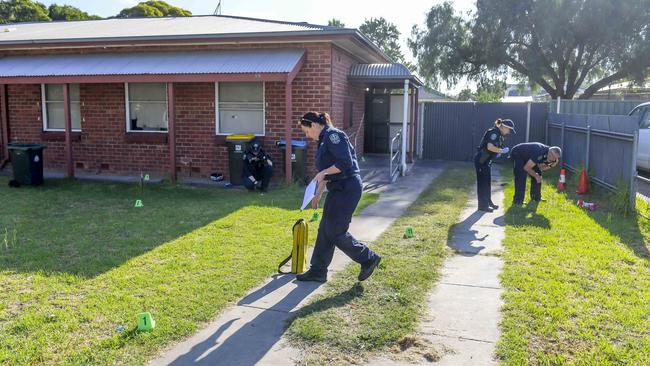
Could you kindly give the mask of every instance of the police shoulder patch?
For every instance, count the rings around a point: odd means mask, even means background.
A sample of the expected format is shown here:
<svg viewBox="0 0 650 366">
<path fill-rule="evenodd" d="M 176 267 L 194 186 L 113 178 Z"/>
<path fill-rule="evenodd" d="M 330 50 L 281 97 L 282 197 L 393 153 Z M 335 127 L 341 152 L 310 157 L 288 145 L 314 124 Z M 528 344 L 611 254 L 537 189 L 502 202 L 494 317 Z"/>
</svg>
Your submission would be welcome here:
<svg viewBox="0 0 650 366">
<path fill-rule="evenodd" d="M 496 140 L 497 139 L 497 135 L 496 133 L 492 133 L 490 136 L 491 141 L 492 140 Z"/>
<path fill-rule="evenodd" d="M 333 133 L 329 135 L 329 137 L 330 141 L 334 144 L 339 144 L 341 140 L 339 134 L 337 133 Z"/>
</svg>

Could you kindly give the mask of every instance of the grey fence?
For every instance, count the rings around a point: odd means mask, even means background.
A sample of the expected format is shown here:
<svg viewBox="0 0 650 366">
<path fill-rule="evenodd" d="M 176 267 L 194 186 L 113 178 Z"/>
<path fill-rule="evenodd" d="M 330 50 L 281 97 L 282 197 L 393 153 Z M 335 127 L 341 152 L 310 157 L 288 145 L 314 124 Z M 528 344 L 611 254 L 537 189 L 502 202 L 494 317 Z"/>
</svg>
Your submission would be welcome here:
<svg viewBox="0 0 650 366">
<path fill-rule="evenodd" d="M 494 121 L 498 118 L 509 118 L 515 122 L 517 134 L 506 137 L 506 145 L 513 146 L 524 141 L 545 141 L 546 123 L 548 112 L 548 103 L 486 103 L 464 102 L 430 102 L 424 104 L 422 119 L 423 126 L 422 147 L 422 158 L 427 159 L 437 159 L 463 161 L 470 161 L 473 157 L 485 131 L 494 125 Z"/>
<path fill-rule="evenodd" d="M 623 101 L 597 100 L 561 100 L 559 113 L 568 114 L 585 114 L 608 115 L 626 115 L 636 106 L 647 101 L 638 100 L 634 101 L 627 100 Z M 549 102 L 549 113 L 557 113 L 557 100 Z"/>
<path fill-rule="evenodd" d="M 619 188 L 622 181 L 630 191 L 631 204 L 634 208 L 636 193 L 636 164 L 638 133 L 638 117 L 607 115 L 587 115 L 550 113 L 548 117 L 548 144 L 560 146 L 563 151 L 562 162 L 570 169 L 575 170 L 579 167 L 583 167 L 588 171 L 591 181 L 613 190 Z"/>
</svg>

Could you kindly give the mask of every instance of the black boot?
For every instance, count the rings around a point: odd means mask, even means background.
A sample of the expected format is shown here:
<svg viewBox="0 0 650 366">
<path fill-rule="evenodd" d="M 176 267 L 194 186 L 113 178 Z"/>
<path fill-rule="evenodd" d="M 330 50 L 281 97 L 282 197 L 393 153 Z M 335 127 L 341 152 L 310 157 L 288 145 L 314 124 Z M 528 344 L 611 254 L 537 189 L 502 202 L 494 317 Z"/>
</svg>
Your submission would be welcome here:
<svg viewBox="0 0 650 366">
<path fill-rule="evenodd" d="M 298 274 L 295 278 L 299 281 L 308 281 L 319 282 L 323 283 L 327 281 L 327 276 L 328 275 L 324 274 L 317 273 L 310 269 L 302 274 Z"/>
<path fill-rule="evenodd" d="M 359 272 L 358 279 L 359 281 L 363 281 L 369 277 L 371 276 L 375 269 L 379 264 L 382 258 L 378 255 L 376 255 L 376 258 L 371 260 L 368 262 L 364 263 L 361 267 L 360 274 Z"/>
<path fill-rule="evenodd" d="M 500 207 L 492 202 L 490 202 L 488 206 L 493 209 L 495 210 L 499 208 Z"/>
<path fill-rule="evenodd" d="M 490 213 L 494 211 L 491 207 L 487 206 L 488 207 L 478 207 L 478 211 L 481 211 Z"/>
</svg>

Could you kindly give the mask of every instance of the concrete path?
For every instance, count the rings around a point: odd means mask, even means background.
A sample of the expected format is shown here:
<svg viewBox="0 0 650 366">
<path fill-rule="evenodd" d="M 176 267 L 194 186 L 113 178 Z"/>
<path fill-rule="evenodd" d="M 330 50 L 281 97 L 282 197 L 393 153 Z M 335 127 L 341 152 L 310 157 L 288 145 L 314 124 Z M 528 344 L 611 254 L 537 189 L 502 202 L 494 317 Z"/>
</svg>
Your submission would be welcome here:
<svg viewBox="0 0 650 366">
<path fill-rule="evenodd" d="M 499 181 L 493 181 L 493 201 L 502 207 L 491 214 L 477 211 L 477 201 L 474 189 L 448 244 L 456 254 L 446 259 L 442 269 L 440 281 L 429 295 L 429 314 L 420 325 L 419 334 L 422 338 L 430 342 L 442 358 L 434 363 L 422 359 L 421 365 L 479 366 L 496 364 L 494 357 L 495 344 L 500 336 L 499 327 L 502 289 L 498 277 L 504 264 L 498 255 L 502 250 L 501 242 L 504 237 L 503 196 L 503 188 Z M 413 365 L 413 363 L 400 362 L 386 358 L 380 358 L 369 363 L 373 366 L 404 365 Z"/>
<path fill-rule="evenodd" d="M 150 365 L 226 365 L 230 366 L 247 365 L 292 365 L 300 356 L 299 352 L 282 340 L 287 320 L 313 296 L 324 290 L 319 284 L 297 282 L 294 275 L 277 275 L 270 278 L 262 285 L 252 291 L 235 305 L 223 312 L 203 329 L 188 339 L 163 352 L 159 357 L 152 361 Z M 377 181 L 371 184 L 373 188 L 381 187 L 381 194 L 378 201 L 364 210 L 361 214 L 353 218 L 350 230 L 359 240 L 372 243 L 398 217 L 416 200 L 419 195 L 443 169 L 445 163 L 433 163 L 423 162 L 413 166 L 407 177 L 401 178 L 393 185 L 385 185 Z M 330 276 L 345 267 L 351 261 L 337 249 L 330 271 Z M 382 174 L 376 174 L 377 169 L 369 169 L 364 172 L 362 166 L 362 174 L 375 174 L 375 179 L 381 180 Z"/>
</svg>

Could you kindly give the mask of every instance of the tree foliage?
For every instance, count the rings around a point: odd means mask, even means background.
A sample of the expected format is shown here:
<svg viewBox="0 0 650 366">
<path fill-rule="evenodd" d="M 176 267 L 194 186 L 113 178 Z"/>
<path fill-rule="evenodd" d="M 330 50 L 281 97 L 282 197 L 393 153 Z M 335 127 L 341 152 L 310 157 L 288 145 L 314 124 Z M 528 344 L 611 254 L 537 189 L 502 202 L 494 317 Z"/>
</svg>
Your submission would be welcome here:
<svg viewBox="0 0 650 366">
<path fill-rule="evenodd" d="M 117 16 L 119 18 L 144 17 L 163 17 L 167 16 L 174 17 L 179 17 L 190 16 L 193 14 L 189 11 L 179 7 L 173 6 L 163 1 L 145 1 L 147 2 L 142 2 L 130 8 L 123 9 Z"/>
<path fill-rule="evenodd" d="M 581 86 L 588 85 L 580 97 L 586 99 L 599 89 L 613 82 L 627 78 L 642 79 L 648 74 L 650 66 L 650 0 L 561 0 L 547 1 L 525 0 L 477 0 L 477 10 L 465 17 L 454 12 L 452 5 L 448 2 L 433 6 L 427 15 L 426 28 L 414 28 L 408 44 L 418 60 L 420 74 L 434 86 L 443 80 L 452 86 L 463 78 L 476 79 L 490 76 L 510 74 L 538 85 L 547 91 L 551 97 L 573 98 Z"/>
<path fill-rule="evenodd" d="M 341 20 L 334 18 L 333 18 L 328 21 L 328 26 L 343 28 L 345 27 L 345 25 Z"/>
<path fill-rule="evenodd" d="M 82 20 L 103 19 L 99 16 L 95 15 L 90 15 L 86 12 L 84 12 L 78 8 L 68 5 L 62 5 L 52 4 L 48 9 L 48 13 L 50 18 L 55 21 L 60 20 Z"/>
<path fill-rule="evenodd" d="M 358 29 L 371 40 L 385 53 L 393 60 L 405 64 L 408 68 L 413 70 L 415 66 L 407 62 L 400 48 L 399 41 L 400 32 L 395 24 L 388 22 L 385 18 L 381 17 L 379 18 L 374 18 L 366 19 L 363 24 Z"/>
<path fill-rule="evenodd" d="M 48 21 L 52 21 L 48 14 L 48 11 L 45 5 L 41 3 L 28 0 L 8 0 L 6 1 L 0 1 L 0 23 L 4 24 L 9 23 L 29 22 Z"/>
<path fill-rule="evenodd" d="M 504 96 L 507 86 L 506 82 L 502 80 L 482 80 L 478 85 L 475 92 L 468 88 L 461 90 L 456 99 L 460 101 L 492 102 L 500 102 Z"/>
</svg>

